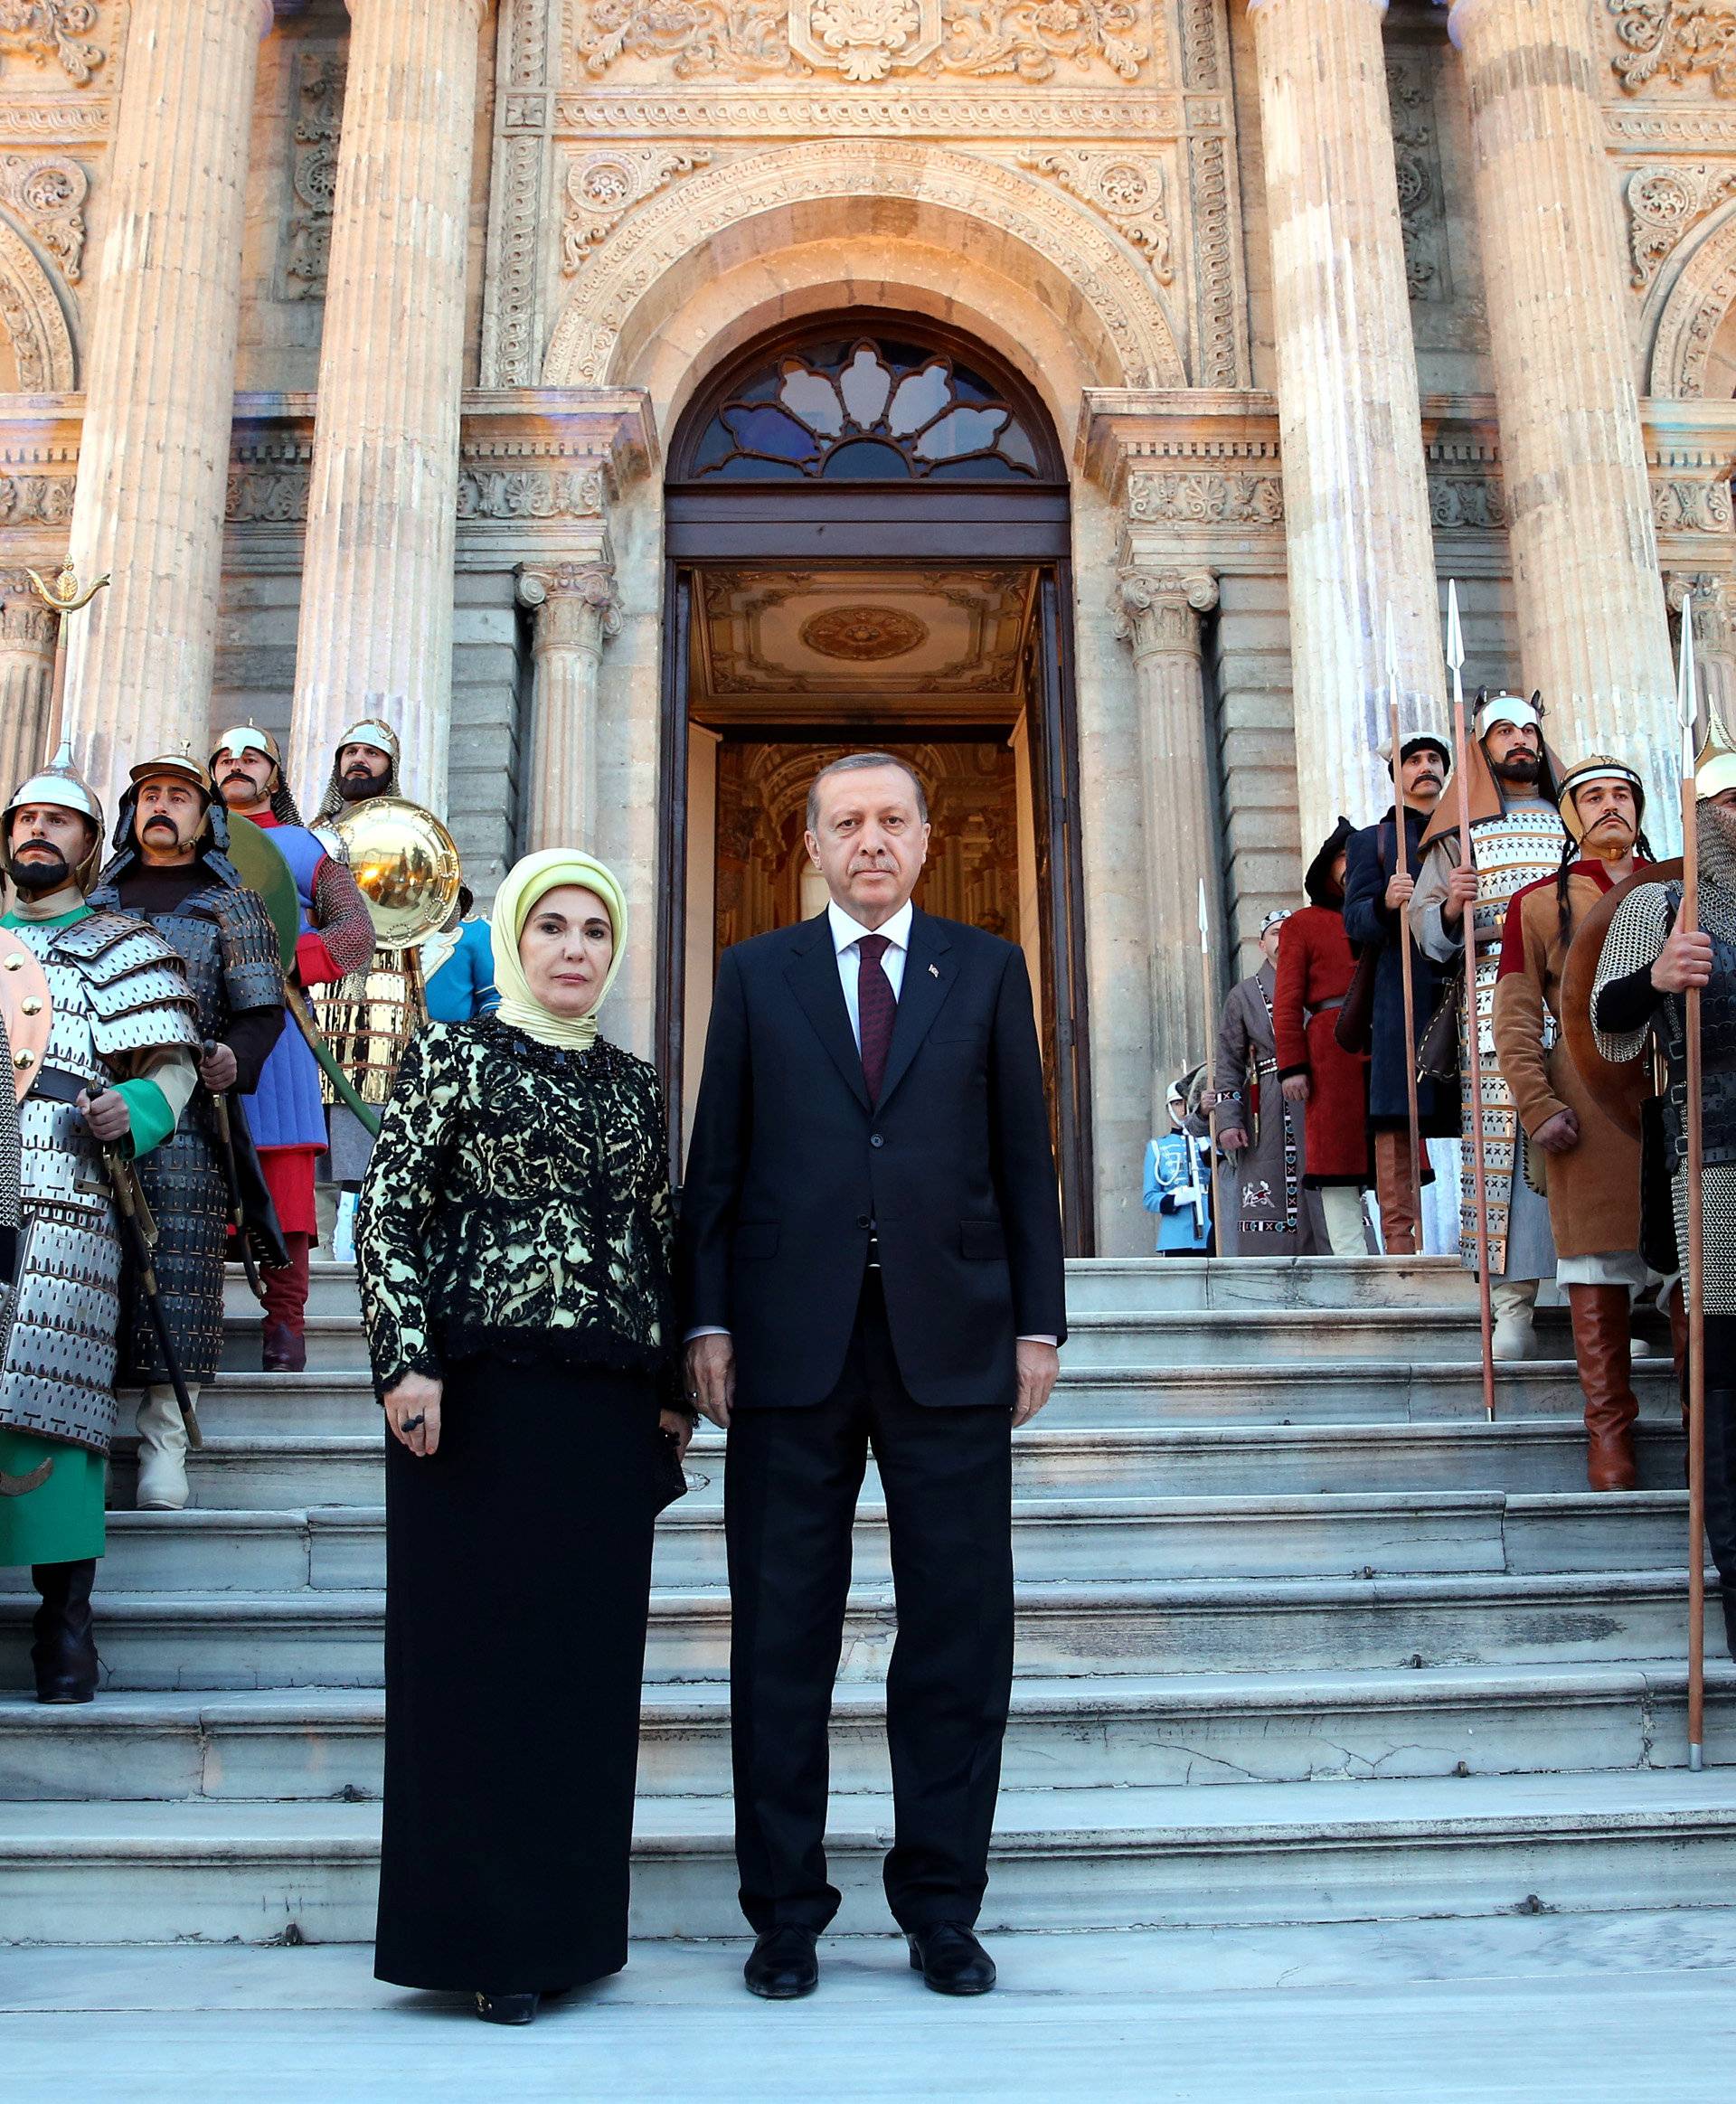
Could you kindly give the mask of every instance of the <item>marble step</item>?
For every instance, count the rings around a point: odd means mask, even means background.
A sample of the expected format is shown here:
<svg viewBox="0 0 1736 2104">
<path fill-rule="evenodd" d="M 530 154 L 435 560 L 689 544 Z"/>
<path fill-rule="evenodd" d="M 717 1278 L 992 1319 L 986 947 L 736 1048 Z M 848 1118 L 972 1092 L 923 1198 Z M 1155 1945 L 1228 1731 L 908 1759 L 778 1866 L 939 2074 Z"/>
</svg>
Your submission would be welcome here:
<svg viewBox="0 0 1736 2104">
<path fill-rule="evenodd" d="M 1270 1357 L 1256 1363 L 1067 1367 L 1043 1419 L 1043 1427 L 1124 1429 L 1166 1424 L 1405 1423 L 1439 1418 L 1466 1421 L 1485 1418 L 1480 1365 L 1473 1359 L 1435 1363 L 1400 1359 L 1320 1363 Z M 370 1378 L 359 1368 L 299 1373 L 229 1373 L 211 1384 L 199 1401 L 201 1424 L 207 1435 L 369 1431 L 380 1424 Z M 1496 1417 L 1580 1416 L 1584 1399 L 1571 1359 L 1504 1363 L 1497 1371 Z M 1679 1393 L 1671 1366 L 1659 1360 L 1637 1363 L 1634 1381 L 1644 1417 L 1679 1421 Z M 122 1423 L 130 1425 L 132 1407 L 123 1403 Z"/>
<path fill-rule="evenodd" d="M 1686 1758 L 1685 1668 L 1663 1665 L 1420 1670 L 1282 1675 L 1023 1679 L 1015 1684 L 1004 1757 L 1003 1787 L 1014 1790 L 1181 1785 L 1232 1788 L 1266 1781 L 1646 1769 L 1684 1766 Z M 27 1698 L 0 1697 L 0 1797 L 33 1800 L 313 1800 L 379 1796 L 383 1765 L 383 1694 L 377 1689 L 317 1689 L 249 1693 L 109 1694 L 88 1707 L 43 1709 Z M 727 1686 L 650 1687 L 642 1715 L 638 1778 L 640 1797 L 722 1795 L 731 1789 Z M 847 1684 L 837 1689 L 831 1735 L 832 1788 L 844 1793 L 889 1789 L 883 1690 Z M 1708 1663 L 1708 1758 L 1736 1761 L 1736 1669 L 1720 1658 Z"/>
<path fill-rule="evenodd" d="M 1408 1359 L 1455 1363 L 1476 1359 L 1479 1345 L 1475 1311 L 1439 1306 L 1410 1308 L 1368 1307 L 1084 1312 L 1071 1317 L 1062 1363 L 1067 1377 L 1099 1367 L 1162 1369 L 1194 1365 L 1256 1366 L 1275 1359 L 1293 1363 Z M 308 1370 L 317 1373 L 366 1370 L 366 1339 L 353 1312 L 309 1317 L 306 1334 Z M 257 1313 L 226 1317 L 222 1365 L 230 1373 L 252 1373 L 259 1368 L 260 1332 Z M 1537 1317 L 1538 1356 L 1554 1360 L 1571 1359 L 1571 1328 L 1565 1310 L 1544 1310 Z M 1667 1326 L 1653 1313 L 1644 1313 L 1636 1325 L 1660 1354 L 1668 1354 Z"/>
<path fill-rule="evenodd" d="M 1452 1307 L 1476 1316 L 1476 1286 L 1455 1260 L 1448 1258 L 1375 1259 L 1072 1259 L 1067 1264 L 1067 1298 L 1071 1314 L 1152 1309 L 1254 1309 L 1292 1307 Z M 309 1316 L 353 1316 L 359 1306 L 354 1267 L 316 1258 L 310 1268 Z M 231 1315 L 257 1316 L 257 1307 L 238 1267 L 229 1268 L 225 1299 Z"/>
<path fill-rule="evenodd" d="M 1208 1581 L 1019 1583 L 1017 1672 L 1028 1676 L 1265 1672 L 1278 1660 L 1295 1672 L 1542 1662 L 1606 1663 L 1668 1660 L 1685 1655 L 1686 1573 L 1681 1571 L 1545 1574 L 1401 1575 L 1377 1579 L 1234 1579 Z M 253 1689 L 290 1686 L 377 1686 L 381 1683 L 384 1597 L 377 1591 L 304 1591 L 290 1593 L 116 1593 L 98 1597 L 97 1632 L 106 1686 L 128 1689 Z M 666 1684 L 723 1680 L 728 1673 L 730 1601 L 722 1588 L 696 1588 L 653 1595 L 645 1676 Z M 846 1610 L 840 1677 L 855 1683 L 883 1679 L 897 1627 L 890 1586 L 854 1586 Z M 28 1690 L 29 1597 L 0 1595 L 0 1692 Z M 1722 1621 L 1714 1596 L 1707 1603 L 1710 1655 L 1722 1655 Z"/>
<path fill-rule="evenodd" d="M 1015 1570 L 1026 1581 L 1208 1580 L 1234 1577 L 1375 1577 L 1400 1573 L 1547 1572 L 1661 1570 L 1685 1557 L 1688 1530 L 1685 1492 L 1530 1496 L 1485 1491 L 1324 1495 L 1240 1499 L 1099 1497 L 1016 1500 L 1012 1519 Z M 110 1516 L 100 1583 L 105 1593 L 372 1590 L 385 1585 L 384 1507 L 344 1505 L 286 1511 L 120 1512 Z M 657 1526 L 654 1583 L 669 1589 L 723 1585 L 727 1579 L 722 1511 L 716 1503 L 681 1504 L 662 1514 Z M 855 1527 L 854 1573 L 858 1584 L 888 1584 L 892 1576 L 885 1506 L 863 1500 Z M 31 1591 L 27 1569 L 0 1569 L 0 1594 Z"/>
<path fill-rule="evenodd" d="M 1008 1791 L 1001 1797 L 984 1930 L 1262 1923 L 1722 1907 L 1736 1879 L 1736 1770 L 1253 1784 L 1234 1790 L 1166 1788 Z M 262 1941 L 364 1941 L 373 1935 L 380 1815 L 374 1804 L 0 1804 L 0 1933 L 14 1943 Z M 642 1938 L 739 1936 L 728 1798 L 648 1799 L 639 1806 L 634 1852 L 633 1929 Z M 881 1863 L 890 1841 L 891 1803 L 883 1797 L 838 1794 L 831 1802 L 830 1873 L 844 1894 L 839 1930 L 883 1929 Z"/>
<path fill-rule="evenodd" d="M 1106 1430 L 1053 1429 L 1047 1412 L 1041 1423 L 1014 1436 L 1014 1490 L 1024 1495 L 1250 1495 L 1384 1491 L 1395 1486 L 1434 1490 L 1495 1490 L 1570 1494 L 1585 1488 L 1585 1435 L 1580 1417 L 1515 1419 L 1491 1426 L 1480 1419 L 1382 1425 L 1195 1426 Z M 313 1505 L 380 1505 L 385 1495 L 381 1433 L 369 1431 L 213 1435 L 190 1462 L 193 1503 L 205 1509 L 301 1509 Z M 1678 1426 L 1666 1419 L 1640 1424 L 1638 1444 L 1642 1488 L 1670 1489 L 1683 1482 L 1683 1443 Z M 690 1452 L 687 1469 L 693 1502 L 721 1502 L 725 1465 L 722 1436 L 702 1431 Z M 124 1436 L 118 1441 L 112 1472 L 114 1503 L 129 1506 L 134 1495 L 135 1441 Z M 871 1459 L 864 1495 L 877 1496 L 877 1477 Z"/>
</svg>

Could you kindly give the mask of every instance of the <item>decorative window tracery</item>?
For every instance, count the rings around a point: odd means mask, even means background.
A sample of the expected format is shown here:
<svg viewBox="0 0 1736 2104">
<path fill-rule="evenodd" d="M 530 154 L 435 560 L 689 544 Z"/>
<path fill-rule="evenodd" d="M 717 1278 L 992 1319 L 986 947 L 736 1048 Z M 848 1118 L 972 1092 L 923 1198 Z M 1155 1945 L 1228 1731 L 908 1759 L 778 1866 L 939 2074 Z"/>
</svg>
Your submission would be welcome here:
<svg viewBox="0 0 1736 2104">
<path fill-rule="evenodd" d="M 729 395 L 705 429 L 692 455 L 690 472 L 694 479 L 826 481 L 1044 480 L 1033 433 L 1019 411 L 990 381 L 945 351 L 877 335 L 836 339 L 783 353 Z"/>
</svg>

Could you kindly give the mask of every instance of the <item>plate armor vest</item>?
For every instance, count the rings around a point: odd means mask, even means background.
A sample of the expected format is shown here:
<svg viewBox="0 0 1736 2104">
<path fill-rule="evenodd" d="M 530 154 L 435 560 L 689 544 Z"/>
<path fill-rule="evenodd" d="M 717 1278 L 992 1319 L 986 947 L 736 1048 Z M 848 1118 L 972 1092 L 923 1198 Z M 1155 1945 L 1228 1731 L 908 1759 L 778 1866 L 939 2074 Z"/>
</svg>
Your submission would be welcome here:
<svg viewBox="0 0 1736 2104">
<path fill-rule="evenodd" d="M 1482 1095 L 1490 1262 L 1496 1277 L 1505 1271 L 1514 1179 L 1519 1158 L 1519 1121 L 1514 1098 L 1501 1072 L 1493 1035 L 1493 1011 L 1505 915 L 1514 895 L 1529 884 L 1557 874 L 1567 832 L 1554 807 L 1510 810 L 1471 825 L 1473 853 L 1479 881 L 1471 919 L 1476 949 L 1467 975 L 1474 1007 Z M 1460 1235 L 1462 1260 L 1474 1265 L 1477 1246 L 1475 1179 L 1468 1142 L 1473 1113 L 1468 1061 L 1461 1061 L 1462 1129 L 1467 1137 L 1461 1177 Z M 1553 1044 L 1552 1022 L 1546 1031 L 1546 1043 Z"/>
<path fill-rule="evenodd" d="M 223 1273 L 229 1222 L 229 1195 L 210 1097 L 203 1087 L 196 1089 L 172 1138 L 137 1164 L 138 1178 L 159 1231 L 154 1260 L 161 1302 L 183 1373 L 189 1382 L 207 1382 L 216 1373 L 222 1354 Z M 278 948 L 270 920 L 255 895 L 222 880 L 228 863 L 215 857 L 213 882 L 184 899 L 170 911 L 132 917 L 153 929 L 181 956 L 196 1002 L 201 1042 L 225 1038 L 237 1011 L 280 1004 L 283 991 Z M 121 1363 L 124 1373 L 145 1383 L 168 1378 L 146 1304 L 136 1287 L 130 1292 Z M 90 895 L 92 904 L 125 913 L 116 884 L 107 882 Z"/>
<path fill-rule="evenodd" d="M 107 1453 L 116 1421 L 114 1386 L 120 1315 L 121 1248 L 100 1148 L 74 1104 L 57 1100 L 46 1090 L 62 1078 L 90 1089 L 108 1087 L 128 1055 L 170 1045 L 197 1051 L 199 1041 L 193 1001 L 178 957 L 152 929 L 134 919 L 98 911 L 71 926 L 23 925 L 0 931 L 0 968 L 14 945 L 32 952 L 43 968 L 53 1006 L 53 1024 L 38 1080 L 20 1108 L 22 1231 L 15 1285 L 0 1307 L 0 1424 Z"/>
</svg>

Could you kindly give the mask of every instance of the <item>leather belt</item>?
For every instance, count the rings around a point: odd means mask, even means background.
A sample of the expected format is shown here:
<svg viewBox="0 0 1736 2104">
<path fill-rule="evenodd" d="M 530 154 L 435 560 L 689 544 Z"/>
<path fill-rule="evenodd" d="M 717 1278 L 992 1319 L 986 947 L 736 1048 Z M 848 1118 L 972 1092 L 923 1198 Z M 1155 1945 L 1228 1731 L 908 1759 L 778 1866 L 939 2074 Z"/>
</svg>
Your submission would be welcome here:
<svg viewBox="0 0 1736 2104">
<path fill-rule="evenodd" d="M 38 1071 L 27 1095 L 45 1100 L 69 1105 L 76 1104 L 78 1099 L 91 1084 L 68 1071 L 44 1065 Z"/>
<path fill-rule="evenodd" d="M 1322 1003 L 1307 1011 L 1306 1020 L 1308 1024 L 1317 1016 L 1332 1013 L 1342 1009 L 1347 997 L 1342 995 Z"/>
</svg>

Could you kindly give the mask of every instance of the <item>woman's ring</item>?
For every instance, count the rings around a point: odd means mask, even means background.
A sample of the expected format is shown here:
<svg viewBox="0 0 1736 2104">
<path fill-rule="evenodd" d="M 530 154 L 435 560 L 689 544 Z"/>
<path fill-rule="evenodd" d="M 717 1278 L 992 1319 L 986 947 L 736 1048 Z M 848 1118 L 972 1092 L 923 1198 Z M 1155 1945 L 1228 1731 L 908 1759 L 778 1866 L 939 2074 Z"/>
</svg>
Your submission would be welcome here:
<svg viewBox="0 0 1736 2104">
<path fill-rule="evenodd" d="M 425 1423 L 425 1412 L 419 1412 L 403 1420 L 401 1429 L 406 1433 L 420 1428 Z"/>
</svg>

